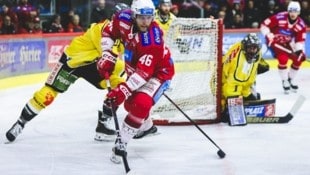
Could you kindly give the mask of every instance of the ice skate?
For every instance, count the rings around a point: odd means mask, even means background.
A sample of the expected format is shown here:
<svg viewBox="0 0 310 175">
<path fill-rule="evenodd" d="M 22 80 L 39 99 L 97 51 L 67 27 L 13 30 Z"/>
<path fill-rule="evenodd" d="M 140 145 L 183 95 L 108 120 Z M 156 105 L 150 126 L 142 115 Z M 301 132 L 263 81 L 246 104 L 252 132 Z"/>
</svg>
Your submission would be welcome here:
<svg viewBox="0 0 310 175">
<path fill-rule="evenodd" d="M 137 139 L 139 139 L 149 135 L 153 135 L 158 132 L 156 131 L 158 130 L 156 126 L 154 124 L 151 128 L 145 131 L 138 131 L 138 133 L 132 138 Z"/>
<path fill-rule="evenodd" d="M 289 78 L 288 81 L 290 85 L 291 91 L 296 93 L 298 89 L 298 85 L 295 84 L 293 80 Z"/>
<path fill-rule="evenodd" d="M 96 134 L 94 138 L 97 141 L 111 141 L 115 140 L 116 135 L 116 131 L 110 128 L 109 125 L 111 118 L 112 117 L 105 117 L 102 112 L 103 111 L 98 111 L 98 121 L 96 129 Z"/>
<path fill-rule="evenodd" d="M 284 94 L 289 94 L 290 88 L 290 84 L 288 80 L 282 80 L 282 85 L 284 90 Z"/>
<path fill-rule="evenodd" d="M 24 123 L 23 121 L 19 119 L 15 124 L 14 122 L 14 125 L 7 131 L 6 136 L 6 137 L 9 142 L 13 142 L 22 131 L 25 125 L 25 121 Z"/>
</svg>

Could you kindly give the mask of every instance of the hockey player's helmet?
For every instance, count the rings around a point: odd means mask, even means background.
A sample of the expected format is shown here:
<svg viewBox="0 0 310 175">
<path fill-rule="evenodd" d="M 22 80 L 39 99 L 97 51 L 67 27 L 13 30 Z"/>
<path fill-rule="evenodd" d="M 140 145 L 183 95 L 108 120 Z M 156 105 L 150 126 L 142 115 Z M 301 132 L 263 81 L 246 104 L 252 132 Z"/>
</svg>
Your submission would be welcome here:
<svg viewBox="0 0 310 175">
<path fill-rule="evenodd" d="M 261 42 L 256 33 L 250 33 L 241 41 L 242 45 L 242 49 L 245 54 L 246 58 L 249 63 L 257 61 L 259 57 L 259 52 L 261 48 Z"/>
<path fill-rule="evenodd" d="M 171 5 L 172 4 L 171 0 L 160 0 L 159 3 L 159 4 L 163 4 L 166 3 Z"/>
<path fill-rule="evenodd" d="M 136 15 L 141 15 L 154 16 L 155 12 L 155 8 L 154 4 L 152 0 L 133 0 L 131 7 L 131 9 L 133 12 L 133 17 L 136 17 Z"/>
<path fill-rule="evenodd" d="M 295 1 L 291 1 L 288 6 L 287 9 L 288 12 L 298 12 L 299 13 L 301 9 L 299 2 Z"/>
</svg>

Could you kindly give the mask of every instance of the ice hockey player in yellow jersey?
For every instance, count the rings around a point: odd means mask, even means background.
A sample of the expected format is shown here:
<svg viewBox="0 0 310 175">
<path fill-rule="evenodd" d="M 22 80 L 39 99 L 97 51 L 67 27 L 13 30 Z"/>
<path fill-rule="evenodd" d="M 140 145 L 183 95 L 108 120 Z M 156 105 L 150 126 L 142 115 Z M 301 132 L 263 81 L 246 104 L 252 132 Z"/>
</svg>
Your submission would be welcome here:
<svg viewBox="0 0 310 175">
<path fill-rule="evenodd" d="M 93 23 L 86 32 L 81 35 L 74 38 L 65 50 L 57 64 L 54 67 L 50 73 L 43 87 L 34 93 L 33 96 L 22 109 L 21 114 L 16 123 L 7 131 L 6 136 L 9 141 L 13 142 L 22 131 L 26 123 L 31 120 L 54 101 L 58 94 L 66 92 L 70 86 L 72 84 L 79 78 L 83 78 L 98 89 L 106 89 L 107 87 L 105 78 L 97 71 L 97 60 L 101 58 L 102 50 L 101 45 L 104 41 L 101 40 L 101 31 L 109 22 L 109 20 L 105 20 L 98 23 Z M 109 79 L 111 83 L 112 88 L 117 86 L 117 85 L 125 80 L 121 75 L 124 71 L 124 61 L 117 59 L 116 65 Z M 110 139 L 114 139 L 115 131 L 106 127 L 105 126 L 105 121 L 101 111 L 99 114 L 99 119 L 96 132 L 101 132 L 108 136 L 114 136 Z M 114 44 L 113 50 L 110 52 L 116 55 L 121 55 L 124 50 L 122 45 L 119 41 Z M 116 6 L 115 10 L 117 12 L 125 8 L 130 8 L 126 5 L 121 3 Z M 100 136 L 99 139 L 103 139 Z"/>
</svg>

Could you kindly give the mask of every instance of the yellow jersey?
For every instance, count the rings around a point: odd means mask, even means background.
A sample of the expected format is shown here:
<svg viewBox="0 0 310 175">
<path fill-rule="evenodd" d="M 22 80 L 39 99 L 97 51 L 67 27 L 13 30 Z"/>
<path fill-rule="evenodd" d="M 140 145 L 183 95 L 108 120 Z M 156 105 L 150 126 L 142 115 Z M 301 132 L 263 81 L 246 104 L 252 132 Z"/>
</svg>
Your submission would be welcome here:
<svg viewBox="0 0 310 175">
<path fill-rule="evenodd" d="M 222 88 L 222 95 L 226 98 L 230 96 L 240 96 L 246 97 L 251 94 L 251 87 L 254 83 L 256 79 L 258 65 L 261 59 L 261 51 L 259 51 L 258 61 L 257 59 L 255 62 L 249 63 L 247 62 L 246 57 L 244 52 L 241 48 L 242 45 L 240 41 L 232 46 L 224 56 L 223 59 Z"/>
<path fill-rule="evenodd" d="M 176 19 L 176 16 L 172 13 L 170 11 L 169 16 L 169 17 L 167 21 L 163 22 L 159 14 L 158 8 L 155 12 L 155 15 L 154 20 L 158 23 L 159 27 L 163 30 L 164 34 L 167 33 L 173 20 Z"/>
<path fill-rule="evenodd" d="M 95 23 L 91 24 L 90 28 L 82 35 L 75 37 L 71 42 L 69 46 L 65 49 L 65 53 L 68 57 L 69 59 L 67 63 L 69 67 L 74 68 L 75 68 L 92 63 L 98 59 L 102 55 L 101 40 L 101 32 L 104 27 L 106 27 L 110 20 L 106 20 L 100 23 Z M 124 51 L 124 47 L 121 42 L 117 40 L 114 44 L 112 51 L 117 54 L 122 54 Z"/>
</svg>

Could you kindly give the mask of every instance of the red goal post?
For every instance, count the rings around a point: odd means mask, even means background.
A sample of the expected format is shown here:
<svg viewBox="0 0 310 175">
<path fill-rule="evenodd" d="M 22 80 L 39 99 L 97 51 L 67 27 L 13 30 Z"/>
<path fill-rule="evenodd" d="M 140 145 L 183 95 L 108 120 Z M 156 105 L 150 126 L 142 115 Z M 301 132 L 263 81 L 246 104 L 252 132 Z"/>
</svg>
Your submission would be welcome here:
<svg viewBox="0 0 310 175">
<path fill-rule="evenodd" d="M 218 122 L 220 118 L 221 105 L 221 87 L 222 65 L 222 50 L 223 28 L 222 20 L 206 18 L 177 18 L 171 25 L 168 32 L 165 35 L 165 42 L 171 50 L 173 59 L 175 64 L 176 73 L 171 83 L 171 88 L 165 92 L 180 108 L 198 124 L 205 124 Z M 185 125 L 191 123 L 163 96 L 152 109 L 151 116 L 155 124 L 160 125 Z"/>
</svg>

